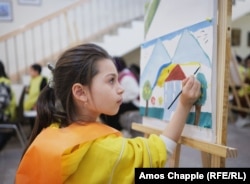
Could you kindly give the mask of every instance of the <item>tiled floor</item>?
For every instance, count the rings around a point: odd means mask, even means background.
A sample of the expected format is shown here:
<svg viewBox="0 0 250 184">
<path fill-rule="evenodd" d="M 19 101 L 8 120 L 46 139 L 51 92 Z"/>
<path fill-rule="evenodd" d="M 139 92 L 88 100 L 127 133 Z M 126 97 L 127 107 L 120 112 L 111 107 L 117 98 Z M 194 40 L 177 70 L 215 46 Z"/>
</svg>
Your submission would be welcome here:
<svg viewBox="0 0 250 184">
<path fill-rule="evenodd" d="M 228 146 L 233 147 L 238 149 L 238 158 L 228 158 L 226 161 L 226 167 L 233 167 L 237 168 L 242 167 L 250 167 L 250 148 L 249 144 L 250 136 L 250 126 L 245 127 L 241 128 L 236 127 L 234 123 L 228 123 Z M 22 152 L 21 146 L 16 137 L 13 137 L 8 143 L 4 150 L 0 152 L 0 180 L 2 184 L 13 184 L 16 169 L 18 165 Z M 191 148 L 184 146 L 182 146 L 181 156 L 180 161 L 180 167 L 202 167 L 201 160 L 200 152 Z"/>
</svg>

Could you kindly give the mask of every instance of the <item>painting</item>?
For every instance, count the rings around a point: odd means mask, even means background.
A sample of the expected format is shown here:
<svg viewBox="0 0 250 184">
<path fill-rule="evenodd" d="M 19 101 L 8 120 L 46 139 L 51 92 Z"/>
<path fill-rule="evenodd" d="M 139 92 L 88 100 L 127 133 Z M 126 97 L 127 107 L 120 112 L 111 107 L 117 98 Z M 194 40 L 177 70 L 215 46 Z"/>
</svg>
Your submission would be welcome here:
<svg viewBox="0 0 250 184">
<path fill-rule="evenodd" d="M 240 46 L 241 32 L 241 30 L 237 28 L 233 28 L 231 34 L 231 45 L 234 46 Z"/>
<path fill-rule="evenodd" d="M 41 0 L 18 0 L 19 4 L 30 5 L 40 5 L 41 4 Z"/>
<path fill-rule="evenodd" d="M 0 21 L 11 21 L 13 20 L 12 9 L 12 5 L 10 1 L 8 1 L 0 0 Z"/>
<path fill-rule="evenodd" d="M 213 62 L 216 53 L 214 41 L 216 33 L 214 15 L 215 3 L 212 1 L 201 0 L 197 5 L 197 0 L 184 1 L 178 0 L 174 1 L 168 0 L 156 0 L 152 1 L 148 1 L 146 5 L 145 24 L 145 39 L 141 46 L 141 55 L 140 102 L 140 113 L 143 117 L 143 124 L 159 128 L 164 128 L 174 114 L 181 92 L 182 80 L 193 74 L 201 83 L 201 96 L 195 104 L 189 114 L 184 132 L 187 136 L 212 141 L 213 137 L 214 129 L 212 101 L 212 78 L 214 65 Z"/>
</svg>

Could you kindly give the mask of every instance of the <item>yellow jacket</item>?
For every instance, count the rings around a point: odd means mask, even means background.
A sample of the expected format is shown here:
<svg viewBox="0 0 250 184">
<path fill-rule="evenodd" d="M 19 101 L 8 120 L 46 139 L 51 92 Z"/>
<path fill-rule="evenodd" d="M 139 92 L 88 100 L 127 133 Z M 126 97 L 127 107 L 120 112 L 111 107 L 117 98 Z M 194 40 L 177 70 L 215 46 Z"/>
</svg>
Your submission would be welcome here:
<svg viewBox="0 0 250 184">
<path fill-rule="evenodd" d="M 167 158 L 167 153 L 165 145 L 162 140 L 156 135 L 151 135 L 148 139 L 140 137 L 132 139 L 123 138 L 118 131 L 101 123 L 94 122 L 84 125 L 75 123 L 65 128 L 60 128 L 50 127 L 43 130 L 34 141 L 25 154 L 18 168 L 16 176 L 16 184 L 45 184 L 49 183 L 58 184 L 63 183 L 76 184 L 80 183 L 93 184 L 117 183 L 122 184 L 127 184 L 134 183 L 134 168 L 141 167 L 163 167 Z"/>
<path fill-rule="evenodd" d="M 246 82 L 246 79 L 250 80 L 250 69 L 247 68 L 246 70 L 243 66 L 240 66 L 239 69 L 239 73 L 243 82 L 243 86 L 241 86 L 241 87 L 238 91 L 239 96 L 242 97 L 245 95 L 250 95 L 250 84 Z"/>
<path fill-rule="evenodd" d="M 31 79 L 28 92 L 27 98 L 25 98 L 24 105 L 24 110 L 31 110 L 35 105 L 39 96 L 40 92 L 40 86 L 43 79 L 43 76 L 40 75 L 36 77 Z"/>
<path fill-rule="evenodd" d="M 16 115 L 16 99 L 15 94 L 12 90 L 11 88 L 11 100 L 10 103 L 6 109 L 5 109 L 4 113 L 10 117 L 10 120 L 14 120 L 14 119 Z M 0 77 L 0 83 L 3 83 L 1 82 L 5 83 L 5 84 L 10 86 L 11 87 L 10 84 L 11 86 L 11 83 L 10 79 L 4 77 Z"/>
</svg>

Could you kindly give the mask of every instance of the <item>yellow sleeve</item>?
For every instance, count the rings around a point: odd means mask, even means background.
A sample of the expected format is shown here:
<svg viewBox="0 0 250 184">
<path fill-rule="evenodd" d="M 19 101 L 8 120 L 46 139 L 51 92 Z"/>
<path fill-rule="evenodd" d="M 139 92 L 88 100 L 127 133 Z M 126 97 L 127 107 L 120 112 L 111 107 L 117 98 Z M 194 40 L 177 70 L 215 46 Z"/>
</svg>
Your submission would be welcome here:
<svg viewBox="0 0 250 184">
<path fill-rule="evenodd" d="M 158 135 L 152 135 L 148 138 L 139 137 L 130 139 L 119 137 L 120 138 L 110 136 L 110 137 L 103 139 L 97 142 L 92 148 L 97 150 L 92 150 L 89 152 L 100 154 L 104 161 L 99 160 L 101 162 L 106 165 L 106 170 L 109 170 L 109 176 L 111 179 L 110 183 L 133 183 L 134 177 L 134 172 L 135 168 L 146 167 L 164 167 L 167 159 L 167 152 L 166 147 L 163 141 Z M 100 156 L 96 155 L 95 159 L 98 161 L 99 157 Z M 105 164 L 105 160 L 107 163 Z"/>
<path fill-rule="evenodd" d="M 132 139 L 125 139 L 126 143 L 124 148 L 124 152 L 122 153 L 122 157 L 115 170 L 116 173 L 114 173 L 113 178 L 114 181 L 122 181 L 120 180 L 126 181 L 126 179 L 131 182 L 131 179 L 134 179 L 134 169 L 137 168 L 153 167 L 154 168 L 160 167 L 164 167 L 167 159 L 167 152 L 166 147 L 164 143 L 160 137 L 156 135 L 151 135 L 148 139 L 141 137 L 136 138 Z M 123 173 L 124 175 L 119 174 L 119 173 Z"/>
<path fill-rule="evenodd" d="M 148 139 L 141 137 L 131 139 L 127 139 L 122 137 L 118 137 L 114 135 L 109 136 L 100 138 L 88 144 L 86 144 L 82 147 L 79 147 L 78 153 L 81 161 L 77 168 L 71 176 L 64 178 L 66 179 L 65 184 L 68 183 L 72 184 L 84 179 L 85 183 L 113 183 L 126 184 L 134 182 L 134 174 L 135 168 L 142 167 L 164 167 L 166 162 L 167 156 L 166 146 L 163 141 L 159 136 L 155 135 L 151 135 Z M 68 163 L 74 163 L 74 161 L 69 161 L 69 158 L 63 160 Z M 93 170 L 96 173 L 93 176 Z M 71 169 L 75 167 L 72 166 Z"/>
</svg>

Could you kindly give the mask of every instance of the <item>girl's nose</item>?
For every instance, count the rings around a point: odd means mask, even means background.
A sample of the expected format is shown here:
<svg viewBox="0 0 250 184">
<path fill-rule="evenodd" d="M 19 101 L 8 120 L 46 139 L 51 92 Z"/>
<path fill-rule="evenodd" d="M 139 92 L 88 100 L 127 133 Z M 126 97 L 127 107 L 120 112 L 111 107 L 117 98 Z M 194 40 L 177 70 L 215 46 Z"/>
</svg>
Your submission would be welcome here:
<svg viewBox="0 0 250 184">
<path fill-rule="evenodd" d="M 124 92 L 124 87 L 120 84 L 119 83 L 118 89 L 118 93 L 121 94 Z"/>
</svg>

